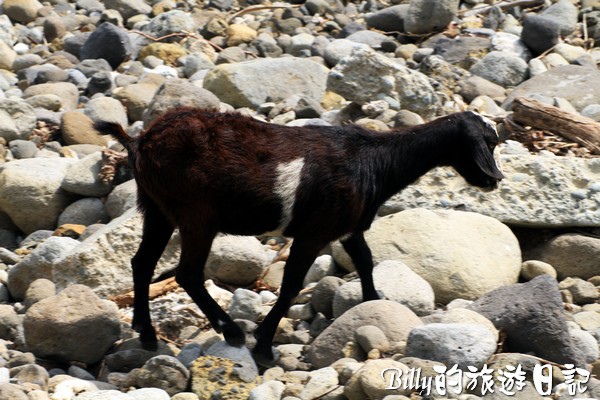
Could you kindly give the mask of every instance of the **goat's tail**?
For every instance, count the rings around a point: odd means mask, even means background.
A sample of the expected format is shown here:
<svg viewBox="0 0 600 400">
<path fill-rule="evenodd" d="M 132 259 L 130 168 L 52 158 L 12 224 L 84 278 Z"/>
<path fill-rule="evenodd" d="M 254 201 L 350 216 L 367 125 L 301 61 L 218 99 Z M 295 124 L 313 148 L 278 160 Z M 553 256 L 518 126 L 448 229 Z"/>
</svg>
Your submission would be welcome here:
<svg viewBox="0 0 600 400">
<path fill-rule="evenodd" d="M 128 150 L 130 149 L 130 145 L 133 138 L 128 135 L 120 124 L 114 122 L 102 121 L 98 121 L 94 123 L 95 130 L 104 135 L 112 135 L 116 139 Z"/>
</svg>

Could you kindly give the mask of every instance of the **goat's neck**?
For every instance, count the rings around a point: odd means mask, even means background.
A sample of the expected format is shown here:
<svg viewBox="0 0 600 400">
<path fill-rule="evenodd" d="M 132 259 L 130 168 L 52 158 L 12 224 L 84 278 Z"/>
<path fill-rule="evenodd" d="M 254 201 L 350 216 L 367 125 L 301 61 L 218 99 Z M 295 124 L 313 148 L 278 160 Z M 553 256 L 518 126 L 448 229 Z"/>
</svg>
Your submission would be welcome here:
<svg viewBox="0 0 600 400">
<path fill-rule="evenodd" d="M 381 203 L 410 184 L 437 166 L 449 164 L 450 154 L 456 145 L 457 133 L 457 126 L 454 119 L 444 119 L 444 121 L 418 126 L 405 133 L 392 134 L 379 144 L 381 155 L 384 161 L 380 166 L 383 170 L 379 176 L 383 177 L 381 183 L 381 192 L 378 197 Z"/>
</svg>

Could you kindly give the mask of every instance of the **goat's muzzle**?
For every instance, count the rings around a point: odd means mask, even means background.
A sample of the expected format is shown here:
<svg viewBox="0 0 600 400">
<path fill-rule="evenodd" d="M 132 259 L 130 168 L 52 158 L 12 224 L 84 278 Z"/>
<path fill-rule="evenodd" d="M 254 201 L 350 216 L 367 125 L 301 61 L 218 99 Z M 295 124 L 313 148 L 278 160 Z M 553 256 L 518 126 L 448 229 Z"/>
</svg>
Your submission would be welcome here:
<svg viewBox="0 0 600 400">
<path fill-rule="evenodd" d="M 499 184 L 499 183 L 501 179 L 491 178 L 491 177 L 486 180 L 486 181 L 484 185 L 480 186 L 481 190 L 485 192 L 490 192 L 498 188 Z"/>
</svg>

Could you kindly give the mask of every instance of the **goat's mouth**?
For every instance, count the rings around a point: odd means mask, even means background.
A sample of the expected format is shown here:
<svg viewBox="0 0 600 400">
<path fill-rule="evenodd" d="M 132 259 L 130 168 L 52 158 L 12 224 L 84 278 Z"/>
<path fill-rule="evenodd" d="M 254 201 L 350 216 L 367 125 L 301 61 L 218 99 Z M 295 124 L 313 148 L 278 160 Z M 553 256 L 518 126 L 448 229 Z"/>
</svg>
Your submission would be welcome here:
<svg viewBox="0 0 600 400">
<path fill-rule="evenodd" d="M 490 192 L 498 188 L 500 180 L 500 179 L 491 178 L 486 180 L 486 181 L 483 185 L 479 186 L 482 191 L 486 192 Z"/>
</svg>

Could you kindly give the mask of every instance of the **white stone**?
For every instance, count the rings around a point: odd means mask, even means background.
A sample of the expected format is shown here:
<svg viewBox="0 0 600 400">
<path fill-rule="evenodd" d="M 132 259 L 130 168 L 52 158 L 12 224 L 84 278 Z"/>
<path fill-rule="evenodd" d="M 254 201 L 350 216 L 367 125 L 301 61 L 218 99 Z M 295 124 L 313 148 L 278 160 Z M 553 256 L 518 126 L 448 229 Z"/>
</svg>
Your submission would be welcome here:
<svg viewBox="0 0 600 400">
<path fill-rule="evenodd" d="M 304 279 L 304 286 L 306 286 L 310 283 L 317 282 L 326 276 L 334 274 L 335 268 L 335 264 L 333 259 L 331 255 L 325 254 L 317 257 L 309 269 Z"/>
<path fill-rule="evenodd" d="M 302 391 L 299 396 L 303 400 L 311 400 L 317 398 L 326 394 L 338 385 L 338 374 L 334 368 L 330 367 L 326 367 L 310 372 L 310 379 Z"/>
<path fill-rule="evenodd" d="M 257 279 L 262 273 L 268 262 L 266 252 L 258 239 L 251 236 L 240 236 L 224 235 L 216 237 L 213 242 L 210 254 L 206 264 L 206 270 L 209 275 L 214 277 L 224 283 L 243 286 L 251 283 Z"/>
<path fill-rule="evenodd" d="M 78 398 L 82 398 L 85 393 L 92 392 L 94 393 L 98 391 L 98 388 L 92 382 L 76 378 L 69 377 L 69 379 L 66 379 L 57 384 L 54 389 L 54 392 L 51 397 L 51 400 L 69 400 L 73 399 L 76 394 L 79 394 Z"/>
<path fill-rule="evenodd" d="M 167 392 L 161 389 L 157 388 L 143 388 L 135 390 L 126 393 L 131 397 L 136 400 L 169 400 L 171 398 Z"/>
<path fill-rule="evenodd" d="M 279 381 L 272 380 L 264 383 L 254 388 L 250 393 L 249 400 L 280 400 L 284 390 L 285 390 L 285 384 Z"/>
</svg>

